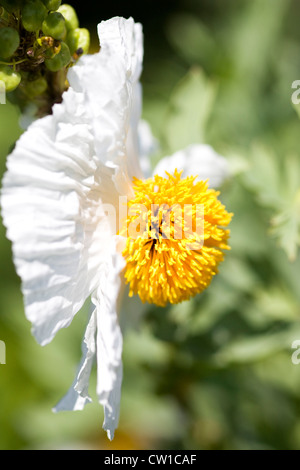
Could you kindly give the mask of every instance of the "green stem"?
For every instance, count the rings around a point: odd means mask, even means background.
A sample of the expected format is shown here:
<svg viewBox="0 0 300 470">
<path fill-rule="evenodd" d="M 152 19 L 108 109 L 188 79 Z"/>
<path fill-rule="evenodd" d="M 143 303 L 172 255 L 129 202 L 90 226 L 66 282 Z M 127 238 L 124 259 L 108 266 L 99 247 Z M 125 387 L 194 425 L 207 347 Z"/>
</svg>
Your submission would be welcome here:
<svg viewBox="0 0 300 470">
<path fill-rule="evenodd" d="M 22 60 L 11 62 L 0 61 L 1 66 L 2 65 L 5 65 L 14 66 L 24 62 L 29 59 L 22 59 Z"/>
</svg>

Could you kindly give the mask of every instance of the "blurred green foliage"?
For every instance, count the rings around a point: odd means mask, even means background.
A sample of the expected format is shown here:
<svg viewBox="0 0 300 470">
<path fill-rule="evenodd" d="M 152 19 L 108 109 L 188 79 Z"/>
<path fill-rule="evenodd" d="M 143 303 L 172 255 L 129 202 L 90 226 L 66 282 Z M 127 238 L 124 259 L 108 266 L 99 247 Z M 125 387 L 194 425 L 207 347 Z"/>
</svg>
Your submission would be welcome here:
<svg viewBox="0 0 300 470">
<path fill-rule="evenodd" d="M 299 117 L 291 102 L 292 82 L 300 78 L 299 3 L 291 0 L 252 0 L 204 1 L 188 0 L 169 7 L 159 35 L 165 39 L 161 45 L 152 37 L 145 37 L 144 113 L 161 145 L 152 162 L 192 142 L 206 142 L 227 157 L 233 176 L 222 189 L 221 197 L 228 209 L 235 214 L 231 226 L 231 250 L 208 290 L 191 301 L 164 309 L 142 306 L 137 299 L 124 301 L 121 319 L 124 329 L 124 376 L 120 423 L 114 442 L 109 443 L 101 429 L 102 411 L 96 401 L 81 412 L 51 414 L 51 408 L 69 388 L 80 354 L 80 345 L 86 318 L 85 309 L 77 315 L 72 325 L 59 333 L 51 344 L 43 348 L 37 345 L 30 333 L 30 326 L 24 317 L 19 282 L 13 267 L 9 242 L 1 231 L 0 339 L 7 343 L 7 365 L 0 365 L 0 449 L 31 448 L 190 449 L 298 449 L 300 445 L 300 366 L 292 363 L 292 342 L 300 338 L 300 259 L 298 251 L 300 224 L 300 184 Z M 1 170 L 4 171 L 6 154 L 18 136 L 16 109 L 9 104 L 0 106 Z M 90 390 L 92 397 L 96 378 L 93 374 Z"/>
</svg>

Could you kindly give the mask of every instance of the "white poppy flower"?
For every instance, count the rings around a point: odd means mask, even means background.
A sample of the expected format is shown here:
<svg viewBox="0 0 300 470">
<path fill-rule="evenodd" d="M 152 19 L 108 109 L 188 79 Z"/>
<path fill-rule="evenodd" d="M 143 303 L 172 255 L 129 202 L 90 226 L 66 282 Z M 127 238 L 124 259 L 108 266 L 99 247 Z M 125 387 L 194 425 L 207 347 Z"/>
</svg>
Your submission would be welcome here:
<svg viewBox="0 0 300 470">
<path fill-rule="evenodd" d="M 53 106 L 53 114 L 34 122 L 20 138 L 7 163 L 7 171 L 3 179 L 2 212 L 8 238 L 12 241 L 15 266 L 22 281 L 26 316 L 32 322 L 34 335 L 41 346 L 49 343 L 60 329 L 68 326 L 87 298 L 91 296 L 93 306 L 85 333 L 82 348 L 82 359 L 74 382 L 67 394 L 54 410 L 81 409 L 89 402 L 88 385 L 93 361 L 97 358 L 97 396 L 104 409 L 104 428 L 111 440 L 118 423 L 122 375 L 122 338 L 117 314 L 123 271 L 128 261 L 124 251 L 124 239 L 117 234 L 120 228 L 113 219 L 118 219 L 120 197 L 134 198 L 133 177 L 142 181 L 143 171 L 149 171 L 146 155 L 152 144 L 147 125 L 140 121 L 141 109 L 141 87 L 139 82 L 143 53 L 141 25 L 131 19 L 113 18 L 100 23 L 98 30 L 101 48 L 99 53 L 82 57 L 68 73 L 70 88 L 64 93 L 62 103 Z M 219 184 L 228 173 L 224 158 L 215 155 L 209 147 L 193 146 L 160 163 L 160 170 L 165 162 L 169 171 L 180 169 Z M 215 239 L 220 241 L 219 248 L 226 248 L 227 232 L 220 236 L 220 230 L 214 226 Z M 216 223 L 227 225 L 223 211 Z M 199 157 L 199 167 L 194 156 L 190 167 L 190 152 Z M 108 206 L 116 210 L 111 213 L 107 213 Z M 222 255 L 212 262 L 217 265 Z M 193 287 L 191 296 L 197 292 Z M 210 277 L 216 272 L 213 267 Z M 128 266 L 133 264 L 132 257 Z M 178 297 L 179 302 L 185 297 Z"/>
</svg>

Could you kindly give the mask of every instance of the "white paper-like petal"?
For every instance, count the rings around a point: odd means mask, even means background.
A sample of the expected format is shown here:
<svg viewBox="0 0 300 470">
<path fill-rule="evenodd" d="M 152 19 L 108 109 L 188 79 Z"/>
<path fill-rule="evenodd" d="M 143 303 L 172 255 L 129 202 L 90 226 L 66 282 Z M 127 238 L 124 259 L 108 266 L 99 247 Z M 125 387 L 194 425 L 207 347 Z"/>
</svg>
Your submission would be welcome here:
<svg viewBox="0 0 300 470">
<path fill-rule="evenodd" d="M 150 156 L 158 149 L 158 143 L 152 133 L 149 123 L 141 118 L 142 104 L 142 89 L 140 83 L 137 83 L 135 90 L 130 122 L 130 125 L 127 138 L 128 173 L 131 178 L 135 177 L 139 179 L 150 177 L 152 172 L 151 169 L 151 163 Z"/>
<path fill-rule="evenodd" d="M 122 377 L 122 335 L 117 316 L 121 282 L 120 274 L 125 265 L 124 259 L 117 250 L 116 244 L 114 238 L 107 248 L 107 256 L 102 266 L 101 275 L 101 282 L 97 290 L 92 297 L 92 301 L 95 306 L 90 316 L 82 345 L 82 358 L 74 381 L 68 392 L 52 411 L 81 410 L 91 399 L 88 393 L 89 379 L 94 358 L 97 357 L 97 394 L 99 402 L 104 407 L 104 422 L 103 427 L 107 432 L 109 439 L 113 439 L 114 432 L 118 424 L 119 417 Z"/>
<path fill-rule="evenodd" d="M 133 95 L 133 99 L 132 106 L 131 110 L 130 123 L 127 136 L 126 146 L 126 150 L 128 158 L 129 165 L 128 166 L 128 172 L 131 179 L 134 177 L 141 179 L 143 176 L 141 165 L 139 150 L 139 140 L 138 129 L 141 117 L 142 107 L 142 88 L 140 83 L 137 83 Z"/>
<path fill-rule="evenodd" d="M 135 126 L 140 114 L 141 103 L 139 79 L 142 70 L 143 50 L 143 41 L 141 24 L 134 22 L 132 18 L 126 19 L 116 17 L 106 21 L 102 21 L 98 26 L 98 32 L 101 48 L 98 62 L 94 60 L 92 56 L 83 56 L 77 68 L 71 68 L 68 77 L 71 85 L 75 91 L 82 89 L 82 84 L 87 84 L 84 91 L 85 101 L 85 106 L 90 109 L 93 135 L 94 135 L 96 153 L 104 164 L 109 167 L 115 169 L 114 181 L 121 194 L 128 193 L 133 174 L 138 174 L 140 170 L 138 161 L 132 154 L 127 155 L 127 140 L 130 140 L 130 126 Z"/>
<path fill-rule="evenodd" d="M 172 155 L 161 159 L 155 168 L 153 174 L 157 174 L 161 176 L 165 176 L 165 171 L 172 172 L 177 168 L 178 171 L 183 170 L 183 177 L 198 175 L 198 180 L 209 180 L 209 186 L 215 188 L 219 187 L 229 175 L 229 171 L 228 164 L 225 158 L 216 153 L 211 146 L 202 144 L 193 144 L 182 150 L 178 151 Z"/>
<path fill-rule="evenodd" d="M 97 394 L 99 402 L 104 407 L 104 422 L 103 427 L 107 432 L 108 438 L 112 441 L 118 423 L 119 417 L 122 375 L 122 335 L 118 320 L 117 309 L 121 283 L 120 274 L 125 265 L 124 258 L 115 250 L 108 258 L 106 265 L 101 274 L 102 278 L 99 287 L 92 300 L 96 307 L 97 311 Z"/>
<path fill-rule="evenodd" d="M 14 259 L 17 271 L 22 280 L 26 315 L 33 324 L 33 333 L 41 344 L 48 343 L 59 329 L 68 325 L 95 286 L 96 265 L 92 268 L 92 256 L 100 231 L 100 225 L 106 226 L 105 215 L 97 219 L 89 217 L 89 213 L 96 208 L 96 187 L 94 174 L 97 168 L 93 156 L 93 139 L 82 115 L 82 124 L 73 124 L 57 123 L 52 116 L 37 121 L 22 135 L 14 151 L 8 159 L 8 170 L 4 177 L 2 195 L 2 213 L 8 236 L 13 242 Z M 65 119 L 69 118 L 67 101 L 61 105 L 65 110 Z M 80 103 L 80 98 L 71 89 L 67 96 L 73 95 L 75 100 Z M 102 204 L 99 195 L 98 204 Z"/>
<path fill-rule="evenodd" d="M 7 228 L 7 235 L 13 243 L 13 251 L 15 264 L 22 281 L 26 316 L 33 324 L 33 333 L 41 344 L 47 344 L 60 328 L 68 326 L 86 299 L 100 283 L 101 266 L 106 255 L 106 246 L 118 228 L 112 222 L 118 215 L 119 195 L 128 195 L 131 189 L 126 150 L 126 142 L 132 108 L 133 96 L 141 70 L 142 51 L 141 28 L 130 19 L 114 18 L 100 24 L 101 49 L 98 54 L 83 57 L 69 72 L 68 76 L 71 87 L 63 96 L 63 102 L 54 106 L 52 115 L 34 122 L 22 136 L 8 159 L 8 170 L 4 176 L 1 202 L 4 223 Z M 108 218 L 105 204 L 110 204 L 115 211 Z"/>
<path fill-rule="evenodd" d="M 138 144 L 140 160 L 140 165 L 143 172 L 144 177 L 147 178 L 151 177 L 152 173 L 151 156 L 157 151 L 159 147 L 157 139 L 153 136 L 151 128 L 148 122 L 144 120 L 140 120 L 138 127 Z"/>
<path fill-rule="evenodd" d="M 90 375 L 92 366 L 96 353 L 96 329 L 97 321 L 95 308 L 93 309 L 88 322 L 82 345 L 82 357 L 74 382 L 67 393 L 53 409 L 53 412 L 77 410 L 82 410 L 87 402 L 91 402 L 91 399 L 88 393 L 88 388 Z"/>
</svg>

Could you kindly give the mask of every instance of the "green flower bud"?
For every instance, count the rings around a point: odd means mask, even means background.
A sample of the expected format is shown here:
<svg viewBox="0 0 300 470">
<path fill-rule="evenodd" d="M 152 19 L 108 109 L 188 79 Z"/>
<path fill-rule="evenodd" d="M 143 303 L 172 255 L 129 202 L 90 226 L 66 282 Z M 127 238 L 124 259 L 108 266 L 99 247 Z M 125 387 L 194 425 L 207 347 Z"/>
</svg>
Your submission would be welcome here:
<svg viewBox="0 0 300 470">
<path fill-rule="evenodd" d="M 82 53 L 88 53 L 89 48 L 90 44 L 90 35 L 89 31 L 85 28 L 76 28 L 76 29 L 69 31 L 68 35 L 67 36 L 67 42 L 69 46 L 71 54 L 73 55 L 74 53 L 80 49 L 82 49 Z"/>
<path fill-rule="evenodd" d="M 9 12 L 13 12 L 18 9 L 21 8 L 24 2 L 23 0 L 1 0 L 1 6 L 2 6 Z"/>
<path fill-rule="evenodd" d="M 60 52 L 50 59 L 46 59 L 45 62 L 46 66 L 50 71 L 55 72 L 56 72 L 65 67 L 69 64 L 71 60 L 71 56 L 69 48 L 67 44 L 63 42 L 61 42 L 61 48 Z"/>
<path fill-rule="evenodd" d="M 43 3 L 39 0 L 29 0 L 25 5 L 22 11 L 22 19 L 23 25 L 26 30 L 30 32 L 34 32 L 41 29 L 42 23 L 46 16 L 47 16 L 48 12 L 46 8 Z"/>
<path fill-rule="evenodd" d="M 40 95 L 46 91 L 48 85 L 46 79 L 42 77 L 32 81 L 27 81 L 25 85 L 25 89 L 28 96 L 32 98 L 33 98 Z"/>
<path fill-rule="evenodd" d="M 42 26 L 42 30 L 45 35 L 53 37 L 55 39 L 60 40 L 65 38 L 66 34 L 66 29 L 65 20 L 62 14 L 57 12 L 51 12 L 43 22 Z"/>
<path fill-rule="evenodd" d="M 58 12 L 59 12 L 64 16 L 66 23 L 66 27 L 68 31 L 79 27 L 79 23 L 78 18 L 76 12 L 73 7 L 67 4 L 63 4 L 58 8 Z"/>
<path fill-rule="evenodd" d="M 61 4 L 61 0 L 42 0 L 45 6 L 49 11 L 53 11 L 57 10 L 60 6 Z"/>
<path fill-rule="evenodd" d="M 13 70 L 10 66 L 0 65 L 0 81 L 4 82 L 6 92 L 8 92 L 12 91 L 17 88 L 21 80 L 21 75 L 18 73 L 13 71 Z"/>
<path fill-rule="evenodd" d="M 59 40 L 55 40 L 55 39 L 49 36 L 43 36 L 39 38 L 36 41 L 35 45 L 37 50 L 40 51 L 40 54 L 43 54 L 45 58 L 50 59 L 48 58 L 52 58 L 61 51 L 61 44 Z"/>
<path fill-rule="evenodd" d="M 4 27 L 0 29 L 0 57 L 3 58 L 7 58 L 11 57 L 19 46 L 20 42 L 20 40 L 18 32 L 14 29 L 10 27 Z"/>
</svg>

